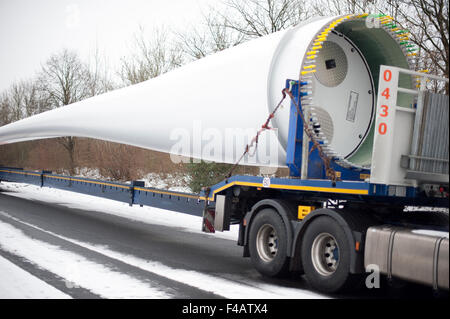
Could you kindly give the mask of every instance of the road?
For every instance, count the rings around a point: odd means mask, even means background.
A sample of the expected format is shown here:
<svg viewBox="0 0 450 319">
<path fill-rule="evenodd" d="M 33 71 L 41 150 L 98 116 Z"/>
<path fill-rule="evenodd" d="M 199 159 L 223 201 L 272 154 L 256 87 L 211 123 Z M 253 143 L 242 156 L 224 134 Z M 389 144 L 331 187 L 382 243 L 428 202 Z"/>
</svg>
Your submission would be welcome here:
<svg viewBox="0 0 450 319">
<path fill-rule="evenodd" d="M 305 279 L 301 277 L 280 279 L 265 278 L 254 270 L 249 259 L 242 257 L 242 249 L 232 240 L 217 238 L 210 235 L 185 231 L 179 227 L 145 223 L 122 217 L 87 209 L 70 208 L 60 204 L 22 198 L 13 196 L 8 192 L 0 192 L 0 222 L 13 227 L 38 243 L 45 243 L 57 247 L 61 250 L 73 253 L 95 264 L 104 265 L 116 273 L 125 274 L 158 289 L 171 298 L 251 298 L 253 293 L 257 291 L 256 297 L 274 298 L 278 296 L 284 298 L 348 297 L 352 298 L 407 297 L 415 296 L 430 297 L 430 290 L 421 287 L 403 289 L 363 292 L 356 295 L 323 296 L 311 291 Z M 20 254 L 20 248 L 15 251 L 4 249 L 0 246 L 0 255 L 23 269 L 73 298 L 101 298 L 106 296 L 82 284 L 68 285 L 67 279 Z M 143 261 L 156 262 L 160 267 L 143 265 Z"/>
</svg>

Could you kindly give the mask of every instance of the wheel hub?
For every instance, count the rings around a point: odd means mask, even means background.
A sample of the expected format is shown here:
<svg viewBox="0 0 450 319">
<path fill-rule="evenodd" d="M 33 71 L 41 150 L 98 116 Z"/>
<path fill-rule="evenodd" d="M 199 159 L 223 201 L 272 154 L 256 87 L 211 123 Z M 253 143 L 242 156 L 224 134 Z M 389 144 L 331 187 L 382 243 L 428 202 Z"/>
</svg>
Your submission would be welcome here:
<svg viewBox="0 0 450 319">
<path fill-rule="evenodd" d="M 268 224 L 264 224 L 259 230 L 256 237 L 256 246 L 259 257 L 265 262 L 269 262 L 273 260 L 277 254 L 278 250 L 278 237 L 274 228 Z"/>
<path fill-rule="evenodd" d="M 327 233 L 322 233 L 317 236 L 313 242 L 312 246 L 311 251 L 312 262 L 314 267 L 318 273 L 324 276 L 329 276 L 333 274 L 337 269 L 339 264 L 339 247 L 335 238 L 331 235 Z"/>
</svg>

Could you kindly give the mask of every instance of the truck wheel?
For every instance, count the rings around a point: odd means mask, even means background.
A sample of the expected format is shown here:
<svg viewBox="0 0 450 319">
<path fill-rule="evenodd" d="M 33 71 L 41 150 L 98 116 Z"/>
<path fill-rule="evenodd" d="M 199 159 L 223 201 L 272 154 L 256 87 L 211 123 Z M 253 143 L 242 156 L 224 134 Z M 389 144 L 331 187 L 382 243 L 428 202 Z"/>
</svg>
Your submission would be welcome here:
<svg viewBox="0 0 450 319">
<path fill-rule="evenodd" d="M 263 275 L 274 277 L 279 277 L 285 275 L 288 271 L 287 242 L 287 237 L 285 225 L 280 215 L 273 209 L 268 208 L 260 211 L 255 217 L 251 225 L 249 236 L 249 248 L 251 260 L 255 268 Z"/>
<path fill-rule="evenodd" d="M 356 277 L 350 273 L 350 246 L 344 231 L 340 225 L 332 218 L 327 216 L 320 216 L 315 219 L 308 225 L 303 238 L 301 250 L 301 255 L 304 271 L 307 279 L 313 288 L 323 292 L 331 293 L 343 290 L 355 283 Z"/>
</svg>

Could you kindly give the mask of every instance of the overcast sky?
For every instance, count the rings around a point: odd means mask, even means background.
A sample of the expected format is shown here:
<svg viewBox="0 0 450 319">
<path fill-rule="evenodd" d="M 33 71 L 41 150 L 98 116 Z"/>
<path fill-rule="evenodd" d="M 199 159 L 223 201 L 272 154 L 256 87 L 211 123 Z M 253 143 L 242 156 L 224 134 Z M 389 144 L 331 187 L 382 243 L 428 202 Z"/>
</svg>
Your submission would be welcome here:
<svg viewBox="0 0 450 319">
<path fill-rule="evenodd" d="M 34 73 L 40 69 L 40 65 L 53 53 L 57 52 L 64 48 L 76 49 L 83 59 L 94 53 L 96 46 L 101 54 L 106 56 L 110 65 L 116 65 L 121 57 L 130 53 L 133 35 L 141 25 L 147 30 L 163 25 L 180 29 L 186 26 L 193 25 L 200 23 L 203 12 L 207 11 L 208 6 L 217 4 L 220 0 L 62 0 L 0 0 L 0 91 L 6 89 L 15 81 L 32 77 Z"/>
</svg>

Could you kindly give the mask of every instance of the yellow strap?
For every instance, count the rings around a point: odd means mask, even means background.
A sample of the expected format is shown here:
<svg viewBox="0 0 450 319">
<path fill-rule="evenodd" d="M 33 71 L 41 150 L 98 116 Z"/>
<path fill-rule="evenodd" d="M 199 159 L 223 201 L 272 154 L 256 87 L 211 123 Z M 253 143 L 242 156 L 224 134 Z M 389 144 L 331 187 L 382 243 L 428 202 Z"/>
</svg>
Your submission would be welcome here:
<svg viewBox="0 0 450 319">
<path fill-rule="evenodd" d="M 315 68 L 314 70 L 304 71 L 301 72 L 302 75 L 310 74 L 311 73 L 315 73 L 316 72 Z"/>
</svg>

